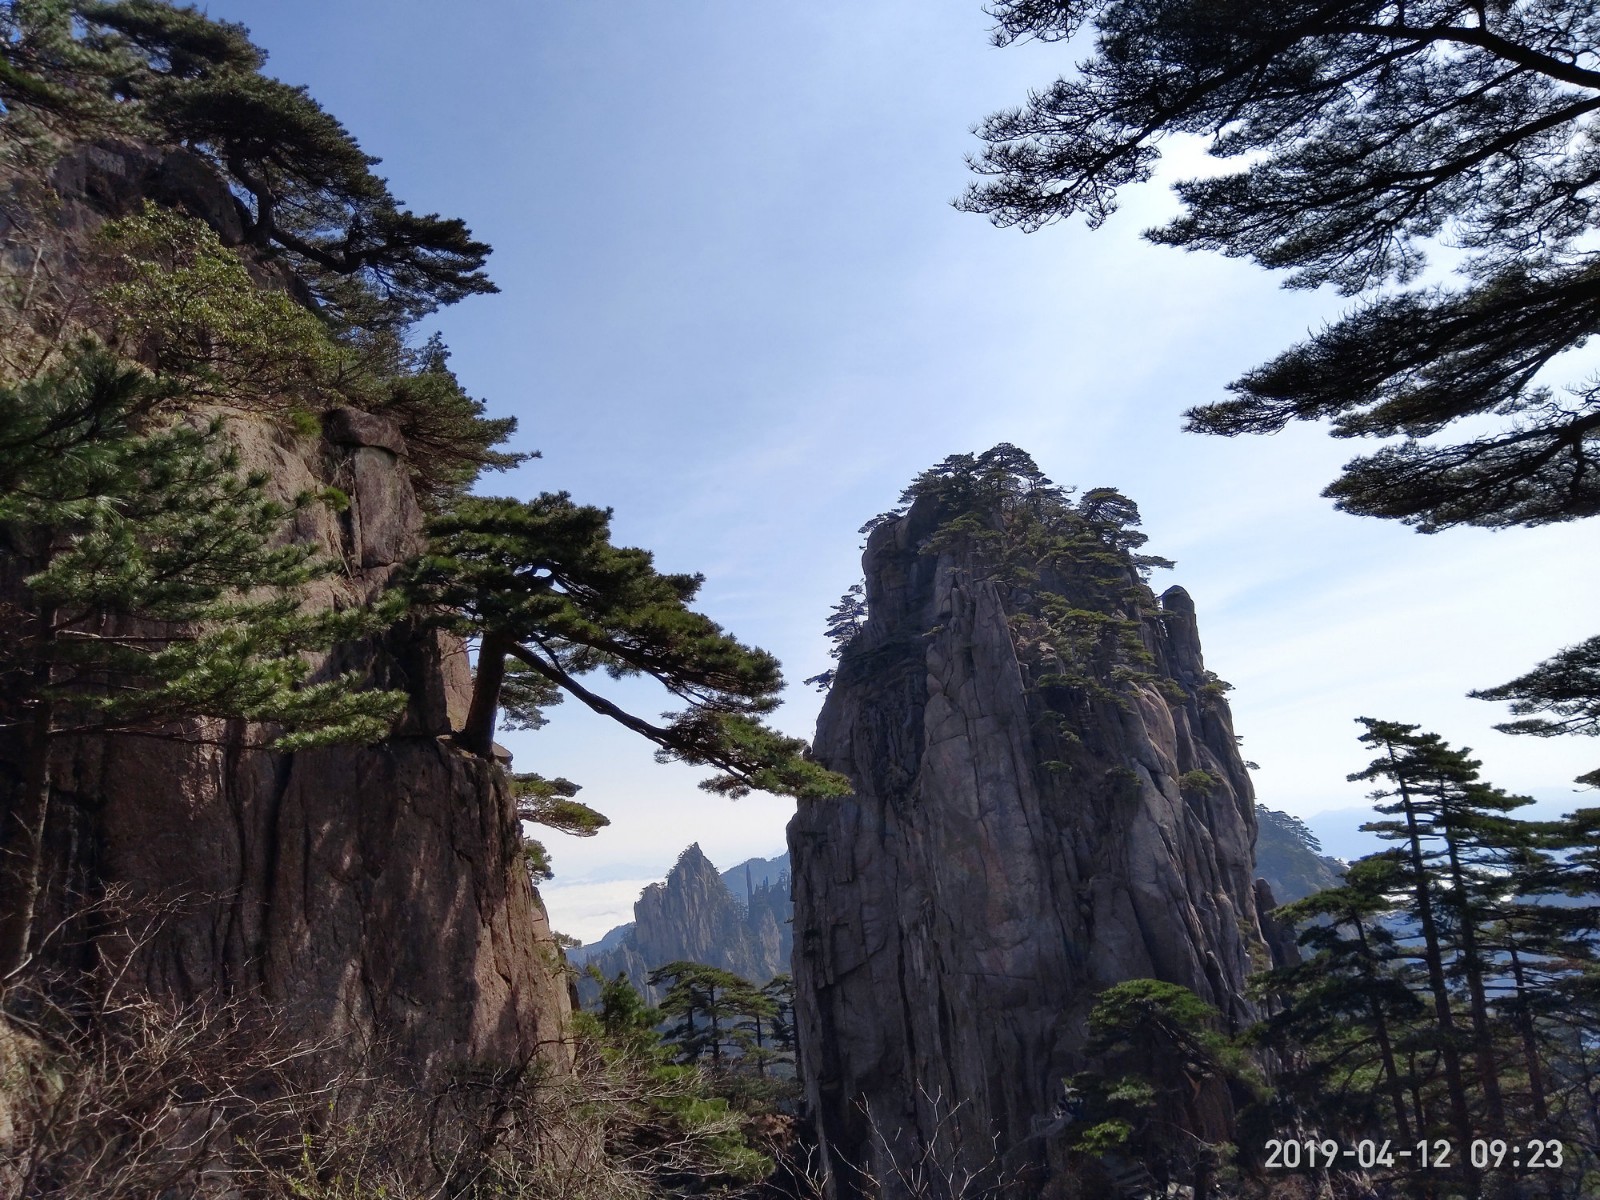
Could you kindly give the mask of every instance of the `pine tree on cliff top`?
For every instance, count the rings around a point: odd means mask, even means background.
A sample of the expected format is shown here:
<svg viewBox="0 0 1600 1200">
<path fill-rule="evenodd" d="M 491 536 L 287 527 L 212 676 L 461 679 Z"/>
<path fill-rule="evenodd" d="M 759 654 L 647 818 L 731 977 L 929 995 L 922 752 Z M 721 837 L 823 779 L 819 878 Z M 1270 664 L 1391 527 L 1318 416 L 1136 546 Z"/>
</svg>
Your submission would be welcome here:
<svg viewBox="0 0 1600 1200">
<path fill-rule="evenodd" d="M 1026 452 L 1007 442 L 983 452 L 952 455 L 918 475 L 900 496 L 900 506 L 869 521 L 860 531 L 866 534 L 922 505 L 935 513 L 935 525 L 917 548 L 919 554 L 953 554 L 963 570 L 1008 590 L 1021 606 L 1010 625 L 1020 653 L 1036 668 L 1034 681 L 1053 706 L 1095 697 L 1123 704 L 1124 684 L 1147 683 L 1179 700 L 1185 697 L 1177 685 L 1147 669 L 1153 660 L 1145 644 L 1139 613 L 1157 608 L 1145 579 L 1152 568 L 1171 568 L 1172 561 L 1140 552 L 1146 541 L 1137 504 L 1111 487 L 1093 487 L 1074 499 L 1074 489 L 1054 485 Z M 828 634 L 839 658 L 860 629 L 865 608 L 854 586 L 830 615 Z M 836 672 L 830 671 L 806 681 L 829 687 Z"/>
<path fill-rule="evenodd" d="M 11 125 L 24 116 L 54 122 L 79 140 L 114 131 L 181 145 L 203 157 L 231 184 L 248 241 L 266 257 L 283 257 L 312 289 L 326 312 L 353 326 L 396 328 L 466 296 L 497 291 L 482 269 L 491 247 L 474 239 L 462 220 L 410 212 L 391 192 L 353 136 L 305 91 L 262 74 L 266 57 L 239 24 L 211 20 L 198 10 L 149 0 L 78 1 L 13 0 L 0 13 L 0 97 Z M 74 17 L 85 32 L 74 37 Z"/>
</svg>

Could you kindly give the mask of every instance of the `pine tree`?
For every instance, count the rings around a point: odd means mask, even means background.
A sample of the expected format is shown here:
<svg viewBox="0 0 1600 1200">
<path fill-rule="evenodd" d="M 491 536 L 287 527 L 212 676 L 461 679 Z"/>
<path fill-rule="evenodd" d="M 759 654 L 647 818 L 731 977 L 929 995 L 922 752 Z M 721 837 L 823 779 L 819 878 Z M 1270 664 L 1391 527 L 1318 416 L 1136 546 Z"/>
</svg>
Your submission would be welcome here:
<svg viewBox="0 0 1600 1200">
<path fill-rule="evenodd" d="M 774 1004 L 775 1011 L 770 1020 L 770 1031 L 773 1044 L 780 1055 L 787 1055 L 793 1061 L 798 1052 L 795 1019 L 795 985 L 792 976 L 782 972 L 760 989 Z"/>
<path fill-rule="evenodd" d="M 737 990 L 733 998 L 735 1010 L 734 1040 L 738 1050 L 738 1066 L 747 1071 L 753 1067 L 756 1075 L 763 1080 L 767 1079 L 769 1067 L 784 1060 L 781 1050 L 773 1044 L 776 1025 L 780 1018 L 780 1002 L 764 988 L 759 989 L 745 980 L 745 986 Z"/>
<path fill-rule="evenodd" d="M 265 256 L 286 258 L 317 296 L 327 314 L 355 327 L 396 328 L 463 297 L 497 291 L 482 269 L 491 247 L 474 239 L 462 220 L 407 211 L 373 169 L 379 161 L 363 152 L 355 138 L 305 91 L 261 74 L 266 57 L 242 25 L 212 20 L 196 9 L 148 0 L 17 0 L 6 6 L 0 96 L 11 113 L 63 125 L 79 139 L 116 129 L 156 142 L 180 144 L 207 159 L 232 186 L 248 240 Z M 74 16 L 85 32 L 74 37 Z"/>
<path fill-rule="evenodd" d="M 713 1068 L 720 1068 L 736 1059 L 747 1039 L 743 1025 L 757 1013 L 769 1017 L 773 1003 L 748 981 L 728 970 L 679 960 L 652 971 L 647 980 L 653 986 L 666 986 L 667 991 L 658 1008 L 663 1016 L 679 1020 L 666 1031 L 665 1041 L 678 1047 L 681 1062 L 694 1063 L 709 1059 Z"/>
<path fill-rule="evenodd" d="M 1248 1068 L 1217 1029 L 1221 1021 L 1216 1011 L 1184 987 L 1150 979 L 1133 979 L 1101 991 L 1090 1014 L 1088 1050 L 1095 1069 L 1072 1078 L 1071 1089 L 1083 1098 L 1091 1125 L 1076 1135 L 1074 1149 L 1099 1156 L 1126 1149 L 1151 1171 L 1161 1189 L 1186 1180 L 1195 1197 L 1213 1196 L 1212 1185 L 1227 1154 L 1206 1114 L 1205 1096 L 1227 1095 L 1235 1087 L 1249 1091 Z"/>
<path fill-rule="evenodd" d="M 1583 811 L 1558 822 L 1519 821 L 1514 813 L 1531 802 L 1482 782 L 1471 754 L 1408 725 L 1362 718 L 1362 741 L 1382 754 L 1353 778 L 1386 783 L 1374 796 L 1385 819 L 1363 827 L 1396 845 L 1350 865 L 1344 883 L 1281 910 L 1291 921 L 1310 922 L 1300 936 L 1309 953 L 1301 964 L 1257 977 L 1255 988 L 1275 1009 L 1253 1033 L 1286 1064 L 1281 1082 L 1292 1109 L 1347 1137 L 1435 1136 L 1442 1125 L 1458 1150 L 1476 1140 L 1562 1138 L 1567 1158 L 1562 1174 L 1480 1172 L 1458 1151 L 1453 1167 L 1469 1194 L 1521 1195 L 1539 1179 L 1538 1194 L 1559 1194 L 1593 1167 L 1589 1130 L 1600 1130 L 1600 1098 L 1591 1046 L 1600 1022 L 1600 975 L 1595 966 L 1600 910 L 1592 866 L 1594 817 Z M 1446 1177 L 1415 1159 L 1393 1163 L 1390 1176 L 1425 1190 Z"/>
<path fill-rule="evenodd" d="M 459 630 L 480 640 L 473 697 L 460 742 L 475 754 L 490 754 L 498 709 L 508 707 L 522 722 L 536 722 L 557 689 L 657 744 L 659 760 L 711 766 L 722 773 L 701 786 L 733 797 L 755 789 L 798 795 L 833 796 L 849 790 L 845 781 L 803 758 L 804 743 L 772 731 L 759 718 L 776 707 L 782 682 L 776 659 L 740 643 L 689 606 L 702 581 L 697 575 L 659 573 L 647 551 L 613 546 L 609 539 L 609 510 L 574 504 L 566 493 L 546 493 L 531 501 L 467 496 L 429 524 L 429 550 L 411 570 L 407 587 L 415 601 L 442 609 Z M 579 681 L 581 677 L 602 669 L 611 676 L 649 675 L 689 707 L 659 725 L 631 713 Z M 512 661 L 527 670 L 507 672 Z"/>
<path fill-rule="evenodd" d="M 87 80 L 103 81 L 131 69 L 133 61 L 128 55 L 83 40 L 74 34 L 73 10 L 69 0 L 8 0 L 0 6 L 0 102 L 4 107 L 12 151 L 24 160 L 44 160 L 57 142 L 98 134 L 140 132 L 140 122 L 103 87 L 85 86 Z"/>
<path fill-rule="evenodd" d="M 863 583 L 857 582 L 849 587 L 830 611 L 825 627 L 825 635 L 831 643 L 830 656 L 837 660 L 865 625 L 867 610 Z M 831 686 L 835 671 L 831 668 L 804 680 L 805 684 L 815 686 L 818 691 L 826 691 Z"/>
<path fill-rule="evenodd" d="M 1528 1128 L 1533 1131 L 1549 1128 L 1549 1088 L 1546 1063 L 1550 1055 L 1547 1018 L 1563 1003 L 1563 994 L 1582 961 L 1595 958 L 1582 932 L 1594 926 L 1595 910 L 1557 901 L 1573 884 L 1563 851 L 1572 847 L 1557 823 L 1521 822 L 1518 837 L 1505 857 L 1504 872 L 1489 903 L 1482 948 L 1499 965 L 1496 1006 L 1514 1026 L 1521 1053 L 1521 1076 L 1527 1085 Z"/>
<path fill-rule="evenodd" d="M 1441 844 L 1440 813 L 1430 790 L 1440 766 L 1441 741 L 1435 734 L 1416 735 L 1417 726 L 1360 718 L 1366 731 L 1359 740 L 1382 752 L 1364 771 L 1349 776 L 1354 781 L 1390 780 L 1392 789 L 1373 792 L 1373 799 L 1393 801 L 1376 805 L 1378 812 L 1399 819 L 1368 824 L 1362 828 L 1401 844 L 1397 860 L 1402 866 L 1394 886 L 1404 892 L 1417 923 L 1439 1053 L 1444 1065 L 1451 1124 L 1458 1146 L 1469 1146 L 1475 1132 L 1463 1066 L 1462 1038 L 1454 1011 L 1446 967 L 1451 948 L 1442 920 L 1441 864 L 1448 852 Z M 1460 1165 L 1469 1195 L 1477 1196 L 1482 1188 L 1475 1168 L 1467 1161 Z"/>
<path fill-rule="evenodd" d="M 6 800 L 0 977 L 15 969 L 30 953 L 44 832 L 52 796 L 51 749 L 63 739 L 107 733 L 192 739 L 195 717 L 235 717 L 281 727 L 273 745 L 280 750 L 381 738 L 404 703 L 404 694 L 369 690 L 355 674 L 312 682 L 308 655 L 388 625 L 394 608 L 302 612 L 299 588 L 332 567 L 303 545 L 278 539 L 294 508 L 268 499 L 262 475 L 242 476 L 219 423 L 172 423 L 160 410 L 174 398 L 170 387 L 86 344 L 53 371 L 0 394 L 0 551 L 22 584 L 0 650 L 0 725 L 13 742 L 23 778 Z"/>
<path fill-rule="evenodd" d="M 483 470 L 504 470 L 537 455 L 496 448 L 516 429 L 516 418 L 487 418 L 484 403 L 469 396 L 449 366 L 450 352 L 437 333 L 412 347 L 394 330 L 335 330 L 287 292 L 260 286 L 244 258 L 205 223 L 148 202 L 140 212 L 102 224 L 80 269 L 87 278 L 104 281 L 90 291 L 105 337 L 180 388 L 191 401 L 233 411 L 266 415 L 297 428 L 331 408 L 350 405 L 392 420 L 405 442 L 404 464 L 421 503 L 437 511 L 465 492 Z"/>
<path fill-rule="evenodd" d="M 866 523 L 865 533 L 918 507 L 933 517 L 933 529 L 917 549 L 924 554 L 953 553 L 976 579 L 991 581 L 1026 601 L 1027 613 L 1012 618 L 1012 632 L 1020 653 L 1035 670 L 1032 681 L 1056 712 L 1096 699 L 1125 704 L 1124 685 L 1135 682 L 1151 685 L 1177 699 L 1185 698 L 1175 683 L 1148 669 L 1152 661 L 1138 613 L 1156 608 L 1146 579 L 1151 568 L 1173 566 L 1170 560 L 1137 552 L 1146 542 L 1136 504 L 1112 488 L 1092 488 L 1074 501 L 1072 489 L 1055 485 L 1024 450 L 1006 442 L 978 454 L 955 454 L 919 474 L 900 496 L 900 506 Z M 830 620 L 830 631 L 849 615 L 850 592 Z"/>
<path fill-rule="evenodd" d="M 1545 737 L 1569 734 L 1600 737 L 1600 636 L 1566 648 L 1521 677 L 1502 685 L 1469 693 L 1476 699 L 1510 702 L 1511 712 L 1520 719 L 1495 726 L 1504 732 Z M 1577 778 L 1576 783 L 1600 788 L 1600 767 Z"/>
<path fill-rule="evenodd" d="M 1354 1139 L 1395 1132 L 1406 1146 L 1427 1124 L 1414 1074 L 1402 1069 L 1402 1051 L 1423 1010 L 1406 976 L 1404 956 L 1385 919 L 1394 909 L 1400 864 L 1392 851 L 1352 863 L 1341 886 L 1327 889 L 1276 910 L 1273 916 L 1302 928 L 1298 943 L 1307 953 L 1300 963 L 1268 972 L 1252 981 L 1257 992 L 1278 1005 L 1252 1035 L 1288 1062 L 1287 1083 L 1300 1103 L 1315 1111 L 1329 1131 L 1339 1127 Z"/>
<path fill-rule="evenodd" d="M 607 981 L 592 964 L 588 967 L 589 976 L 601 985 L 597 1011 L 600 1028 L 606 1038 L 623 1052 L 646 1062 L 663 1062 L 667 1055 L 658 1030 L 663 1015 L 658 1008 L 647 1005 L 623 971 Z"/>
</svg>

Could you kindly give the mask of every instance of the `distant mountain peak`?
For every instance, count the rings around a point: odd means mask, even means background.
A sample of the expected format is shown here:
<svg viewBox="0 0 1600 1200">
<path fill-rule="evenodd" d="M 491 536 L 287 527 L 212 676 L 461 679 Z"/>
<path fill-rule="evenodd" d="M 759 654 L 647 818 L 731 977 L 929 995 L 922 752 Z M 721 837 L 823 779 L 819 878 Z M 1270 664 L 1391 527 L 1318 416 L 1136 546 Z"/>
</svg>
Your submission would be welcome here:
<svg viewBox="0 0 1600 1200">
<path fill-rule="evenodd" d="M 607 978 L 623 973 L 650 1003 L 658 999 L 646 980 L 653 969 L 681 959 L 720 967 L 760 984 L 790 970 L 792 935 L 787 852 L 771 859 L 753 858 L 720 873 L 696 842 L 679 854 L 665 880 L 645 886 L 634 906 L 635 922 L 611 930 L 594 945 L 569 952 L 570 962 L 593 966 Z M 598 986 L 590 978 L 579 978 L 579 995 L 587 1004 L 598 994 Z"/>
</svg>

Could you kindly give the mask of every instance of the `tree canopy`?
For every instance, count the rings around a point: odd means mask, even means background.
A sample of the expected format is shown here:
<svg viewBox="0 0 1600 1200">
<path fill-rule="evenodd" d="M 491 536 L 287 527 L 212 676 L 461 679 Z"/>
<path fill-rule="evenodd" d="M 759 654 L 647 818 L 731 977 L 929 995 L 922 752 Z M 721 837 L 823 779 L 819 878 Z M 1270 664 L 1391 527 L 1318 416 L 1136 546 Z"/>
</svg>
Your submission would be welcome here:
<svg viewBox="0 0 1600 1200">
<path fill-rule="evenodd" d="M 1351 864 L 1340 884 L 1275 911 L 1275 918 L 1297 927 L 1302 956 L 1251 981 L 1265 1014 L 1248 1039 L 1274 1053 L 1280 1105 L 1298 1121 L 1348 1144 L 1361 1138 L 1393 1139 L 1396 1149 L 1443 1133 L 1480 1140 L 1478 1154 L 1423 1160 L 1416 1154 L 1379 1155 L 1371 1183 L 1419 1194 L 1446 1184 L 1471 1196 L 1523 1195 L 1527 1181 L 1508 1182 L 1488 1139 L 1560 1138 L 1561 1151 L 1539 1167 L 1549 1194 L 1593 1192 L 1595 1106 L 1595 876 L 1591 868 L 1597 815 L 1591 808 L 1554 822 L 1519 819 L 1517 812 L 1532 802 L 1483 782 L 1476 759 L 1415 725 L 1363 718 L 1361 740 L 1377 757 L 1350 779 L 1374 782 L 1379 819 L 1362 827 L 1389 845 Z"/>
<path fill-rule="evenodd" d="M 1019 649 L 1038 670 L 1035 680 L 1053 706 L 1094 696 L 1121 701 L 1122 686 L 1130 681 L 1150 684 L 1181 700 L 1177 685 L 1148 669 L 1154 659 L 1144 642 L 1140 613 L 1158 609 L 1146 581 L 1151 568 L 1171 568 L 1171 560 L 1138 552 L 1147 541 L 1137 504 L 1111 487 L 1095 487 L 1074 498 L 1075 489 L 1052 483 L 1027 452 L 1007 442 L 982 452 L 954 454 L 917 475 L 900 495 L 900 506 L 871 519 L 860 532 L 869 533 L 920 505 L 931 512 L 934 527 L 917 548 L 922 554 L 952 553 L 975 577 L 995 582 L 1026 602 L 1010 625 Z M 865 623 L 867 606 L 858 586 L 848 590 L 830 615 L 827 633 L 840 660 Z M 831 669 L 806 681 L 827 688 L 836 674 Z"/>
<path fill-rule="evenodd" d="M 1295 420 L 1328 420 L 1335 436 L 1401 439 L 1349 464 L 1327 492 L 1343 510 L 1403 520 L 1427 532 L 1459 524 L 1498 526 L 1559 522 L 1600 512 L 1600 383 L 1562 375 L 1560 358 L 1600 328 L 1600 261 L 1590 236 L 1599 222 L 1600 15 L 1590 5 L 1546 0 L 1245 4 L 1195 0 L 1014 0 L 995 6 L 996 42 L 1069 39 L 1093 27 L 1093 50 L 1076 72 L 977 126 L 988 146 L 972 164 L 982 176 L 959 203 L 999 223 L 1033 229 L 1079 212 L 1096 226 L 1114 211 L 1118 188 L 1150 178 L 1164 137 L 1199 134 L 1230 171 L 1177 184 L 1182 214 L 1147 236 L 1158 242 L 1243 257 L 1289 272 L 1288 287 L 1330 286 L 1363 300 L 1343 318 L 1230 385 L 1234 397 L 1190 410 L 1190 428 L 1225 435 L 1274 431 Z M 1421 282 L 1429 250 L 1440 243 L 1464 252 L 1449 284 Z"/>
<path fill-rule="evenodd" d="M 480 639 L 473 702 L 460 740 L 475 753 L 489 754 L 498 709 L 527 726 L 542 723 L 541 710 L 565 694 L 656 743 L 660 760 L 711 766 L 721 773 L 701 786 L 734 796 L 756 789 L 803 795 L 833 795 L 848 790 L 843 780 L 804 758 L 804 743 L 773 731 L 759 719 L 777 706 L 782 679 L 776 659 L 741 643 L 689 606 L 703 579 L 697 575 L 660 573 L 647 550 L 612 545 L 609 534 L 610 510 L 575 504 L 567 493 L 546 493 L 528 502 L 505 498 L 464 497 L 429 524 L 429 548 L 411 570 L 408 586 L 414 601 L 436 607 L 465 634 Z M 661 724 L 637 716 L 580 681 L 600 669 L 613 678 L 648 675 L 688 706 Z"/>
<path fill-rule="evenodd" d="M 265 256 L 286 258 L 328 312 L 351 325 L 399 326 L 469 295 L 497 291 L 482 269 L 491 247 L 474 239 L 463 220 L 409 211 L 373 169 L 380 161 L 364 152 L 349 131 L 306 92 L 261 73 L 267 58 L 242 25 L 212 20 L 197 9 L 147 0 L 13 0 L 0 11 L 0 98 L 12 120 L 27 115 L 79 138 L 113 130 L 185 147 L 206 159 L 231 186 L 248 241 Z"/>
</svg>

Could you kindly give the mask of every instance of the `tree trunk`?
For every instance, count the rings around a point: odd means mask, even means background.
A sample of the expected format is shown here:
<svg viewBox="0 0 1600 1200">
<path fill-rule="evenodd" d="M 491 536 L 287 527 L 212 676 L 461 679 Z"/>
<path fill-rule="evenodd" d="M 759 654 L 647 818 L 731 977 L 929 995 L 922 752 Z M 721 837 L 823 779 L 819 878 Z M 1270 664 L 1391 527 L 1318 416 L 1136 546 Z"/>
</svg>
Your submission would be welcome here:
<svg viewBox="0 0 1600 1200">
<path fill-rule="evenodd" d="M 32 675 L 31 713 L 24 727 L 22 742 L 23 778 L 14 808 L 6 815 L 4 862 L 0 867 L 0 990 L 34 951 L 35 927 L 43 872 L 44 844 L 49 812 L 51 735 L 55 717 L 55 704 L 48 694 L 52 668 L 51 660 L 57 615 L 55 607 L 46 607 L 35 613 L 38 631 Z"/>
<path fill-rule="evenodd" d="M 482 634 L 469 711 L 463 729 L 456 740 L 465 750 L 484 758 L 492 756 L 500 692 L 505 673 L 505 660 L 514 641 L 504 635 L 493 631 Z"/>
<path fill-rule="evenodd" d="M 1401 1140 L 1409 1146 L 1413 1140 L 1406 1111 L 1405 1101 L 1395 1060 L 1387 1022 L 1380 1003 L 1374 995 L 1370 1003 L 1370 1011 L 1373 1018 L 1375 1035 L 1379 1045 L 1382 1064 Z M 1373 960 L 1364 926 L 1358 919 L 1354 924 L 1363 953 L 1369 962 Z"/>
<path fill-rule="evenodd" d="M 1451 873 L 1453 902 L 1458 909 L 1462 965 L 1468 988 L 1470 1014 L 1473 1027 L 1476 1065 L 1479 1078 L 1485 1096 L 1491 1132 L 1503 1137 L 1506 1125 L 1504 1106 L 1498 1078 L 1499 1070 L 1490 1025 L 1471 894 L 1453 834 L 1447 829 L 1446 842 Z"/>
<path fill-rule="evenodd" d="M 1414 873 L 1417 913 L 1423 937 L 1424 960 L 1433 1001 L 1435 1018 L 1440 1033 L 1440 1049 L 1444 1064 L 1451 1116 L 1460 1151 L 1462 1176 L 1468 1196 L 1474 1199 L 1482 1194 L 1479 1174 L 1466 1156 L 1474 1135 L 1461 1067 L 1460 1054 L 1443 966 L 1440 940 L 1432 904 L 1432 886 L 1427 872 L 1411 789 L 1403 779 L 1396 779 L 1408 834 L 1410 863 Z"/>
<path fill-rule="evenodd" d="M 1508 948 L 1518 1000 L 1517 1011 L 1517 1023 L 1524 1050 L 1525 1064 L 1528 1073 L 1531 1105 L 1536 1124 L 1541 1127 L 1548 1122 L 1548 1107 L 1544 1088 L 1542 1067 L 1532 1017 L 1527 1007 L 1527 986 L 1524 967 L 1512 934 Z"/>
</svg>

